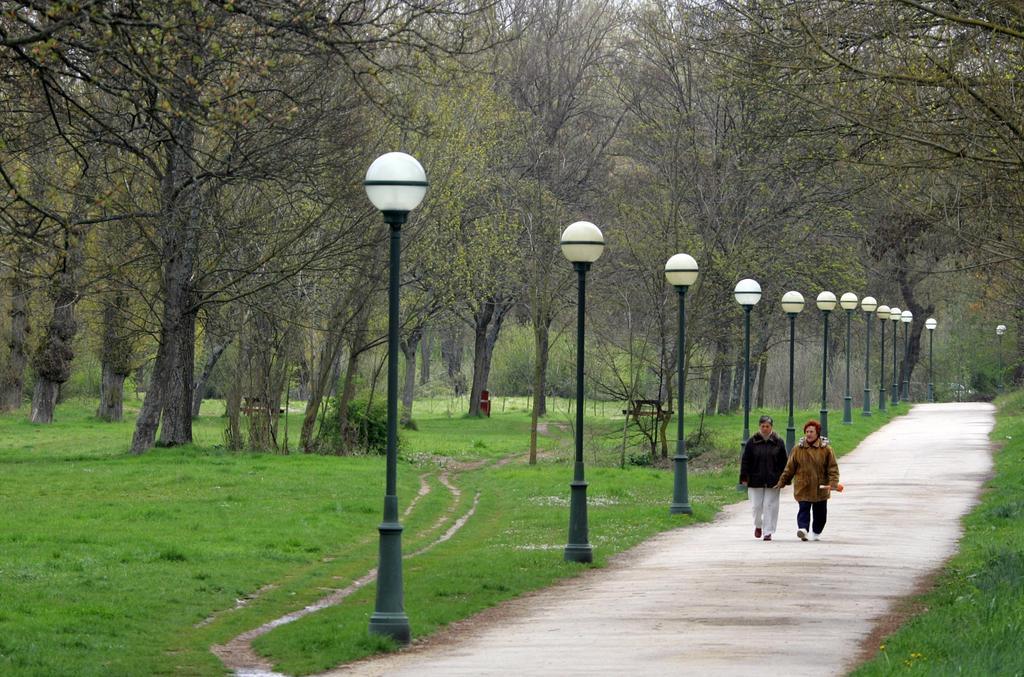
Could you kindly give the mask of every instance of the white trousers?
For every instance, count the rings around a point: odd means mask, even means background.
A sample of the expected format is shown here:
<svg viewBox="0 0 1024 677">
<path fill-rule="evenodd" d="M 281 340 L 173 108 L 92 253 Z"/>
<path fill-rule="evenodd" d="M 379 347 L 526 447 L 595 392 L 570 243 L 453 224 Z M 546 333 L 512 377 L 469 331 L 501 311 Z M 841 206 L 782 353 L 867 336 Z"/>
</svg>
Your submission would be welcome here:
<svg viewBox="0 0 1024 677">
<path fill-rule="evenodd" d="M 772 488 L 748 488 L 748 497 L 751 501 L 754 521 L 754 526 L 762 529 L 763 535 L 773 534 L 778 522 L 780 490 Z"/>
</svg>

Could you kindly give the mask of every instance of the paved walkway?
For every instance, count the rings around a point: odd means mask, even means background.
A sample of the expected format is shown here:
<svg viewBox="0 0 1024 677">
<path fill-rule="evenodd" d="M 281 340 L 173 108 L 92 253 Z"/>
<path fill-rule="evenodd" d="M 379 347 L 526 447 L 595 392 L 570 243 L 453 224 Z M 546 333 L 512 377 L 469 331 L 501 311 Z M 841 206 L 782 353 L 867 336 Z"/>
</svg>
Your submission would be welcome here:
<svg viewBox="0 0 1024 677">
<path fill-rule="evenodd" d="M 856 664 L 864 641 L 897 600 L 909 594 L 954 551 L 961 532 L 959 517 L 971 509 L 991 468 L 988 434 L 994 424 L 994 410 L 989 404 L 923 404 L 884 427 L 839 461 L 845 492 L 830 501 L 828 522 L 821 542 L 801 542 L 795 536 L 796 505 L 789 488 L 783 493 L 778 540 L 768 543 L 753 539 L 748 501 L 728 507 L 715 523 L 671 531 L 644 543 L 604 568 L 505 604 L 462 623 L 440 638 L 398 653 L 339 668 L 332 675 L 630 675 L 823 675 L 842 674 Z"/>
</svg>

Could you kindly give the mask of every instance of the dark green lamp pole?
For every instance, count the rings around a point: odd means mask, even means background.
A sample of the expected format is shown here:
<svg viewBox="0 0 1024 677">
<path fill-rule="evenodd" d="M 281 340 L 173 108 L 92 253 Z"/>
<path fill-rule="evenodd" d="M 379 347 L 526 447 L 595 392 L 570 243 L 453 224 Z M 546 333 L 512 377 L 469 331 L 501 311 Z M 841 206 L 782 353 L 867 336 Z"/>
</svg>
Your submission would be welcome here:
<svg viewBox="0 0 1024 677">
<path fill-rule="evenodd" d="M 835 294 L 829 291 L 823 291 L 817 296 L 816 304 L 823 316 L 823 356 L 822 379 L 822 403 L 820 413 L 821 435 L 826 438 L 828 434 L 827 382 L 828 352 L 828 326 L 829 314 L 835 307 L 837 303 Z"/>
<path fill-rule="evenodd" d="M 901 320 L 904 326 L 904 351 L 903 370 L 902 374 L 903 378 L 903 388 L 902 401 L 910 402 L 909 384 L 910 374 L 911 371 L 909 361 L 909 328 L 913 318 L 913 313 L 909 310 L 904 310 L 901 314 Z"/>
<path fill-rule="evenodd" d="M 890 320 L 892 323 L 893 364 L 893 380 L 891 392 L 891 403 L 894 407 L 900 403 L 899 395 L 899 382 L 897 341 L 897 325 L 901 317 L 901 309 L 893 306 L 890 310 Z"/>
<path fill-rule="evenodd" d="M 862 416 L 871 416 L 871 411 L 870 402 L 871 392 L 869 382 L 870 357 L 872 316 L 877 307 L 877 302 L 874 297 L 868 296 L 862 299 L 860 307 L 867 314 L 866 329 L 865 374 L 865 381 Z"/>
<path fill-rule="evenodd" d="M 676 454 L 673 458 L 674 477 L 673 498 L 670 508 L 670 514 L 692 514 L 692 508 L 689 502 L 687 470 L 688 458 L 686 454 L 684 429 L 685 395 L 685 299 L 688 288 L 696 282 L 698 275 L 698 265 L 693 257 L 684 253 L 678 253 L 668 260 L 665 267 L 666 280 L 678 290 L 678 342 L 677 357 L 678 409 Z"/>
<path fill-rule="evenodd" d="M 935 402 L 933 379 L 933 333 L 937 326 L 937 321 L 933 318 L 927 318 L 925 325 L 929 333 L 929 367 L 928 390 L 928 402 Z"/>
<path fill-rule="evenodd" d="M 999 375 L 998 388 L 1001 392 L 1004 388 L 1004 373 L 1002 347 L 1002 337 L 1005 333 L 1007 329 L 1006 325 L 1001 324 L 997 326 L 996 330 L 998 342 L 998 353 Z"/>
<path fill-rule="evenodd" d="M 588 540 L 588 525 L 586 492 L 587 484 L 584 474 L 583 440 L 584 396 L 584 350 L 586 273 L 603 252 L 604 240 L 600 229 L 592 223 L 585 221 L 578 221 L 569 225 L 562 233 L 560 243 L 563 254 L 573 265 L 578 277 L 576 396 L 575 458 L 573 480 L 570 484 L 570 512 L 568 542 L 564 551 L 564 560 L 573 562 L 588 563 L 593 561 L 592 548 Z"/>
<path fill-rule="evenodd" d="M 846 425 L 852 424 L 852 406 L 850 365 L 851 361 L 851 337 L 852 317 L 854 312 L 858 306 L 858 299 L 857 295 L 851 292 L 845 292 L 840 298 L 840 306 L 846 311 L 847 319 L 845 352 L 846 372 L 844 402 L 844 413 L 842 423 Z"/>
<path fill-rule="evenodd" d="M 369 199 L 382 214 L 390 229 L 387 407 L 386 488 L 384 502 L 383 520 L 379 527 L 380 542 L 375 611 L 370 619 L 369 630 L 372 634 L 387 636 L 402 644 L 408 644 L 411 638 L 409 622 L 404 609 L 401 543 L 402 526 L 399 522 L 397 491 L 397 413 L 398 379 L 400 249 L 401 229 L 410 211 L 416 208 L 423 199 L 428 184 L 423 168 L 415 158 L 404 153 L 392 152 L 378 157 L 368 169 L 364 184 Z"/>
<path fill-rule="evenodd" d="M 795 444 L 794 398 L 795 328 L 795 323 L 797 316 L 802 310 L 804 306 L 804 298 L 798 291 L 789 291 L 782 296 L 782 306 L 790 321 L 789 362 L 788 414 L 788 421 L 786 437 L 786 446 L 787 452 L 791 452 Z"/>
<path fill-rule="evenodd" d="M 886 323 L 889 319 L 890 311 L 890 307 L 886 305 L 879 305 L 876 311 L 877 316 L 880 322 L 880 377 L 879 400 L 879 410 L 883 412 L 887 410 L 888 393 L 887 392 L 885 371 L 886 359 L 885 343 L 886 333 Z"/>
<path fill-rule="evenodd" d="M 744 397 L 744 423 L 743 438 L 740 445 L 741 455 L 746 442 L 750 436 L 749 424 L 750 404 L 750 315 L 753 308 L 759 301 L 761 297 L 761 288 L 758 282 L 748 278 L 739 281 L 734 290 L 734 298 L 744 309 L 744 368 L 743 375 Z M 741 490 L 747 489 L 742 484 L 738 484 L 736 489 Z"/>
</svg>

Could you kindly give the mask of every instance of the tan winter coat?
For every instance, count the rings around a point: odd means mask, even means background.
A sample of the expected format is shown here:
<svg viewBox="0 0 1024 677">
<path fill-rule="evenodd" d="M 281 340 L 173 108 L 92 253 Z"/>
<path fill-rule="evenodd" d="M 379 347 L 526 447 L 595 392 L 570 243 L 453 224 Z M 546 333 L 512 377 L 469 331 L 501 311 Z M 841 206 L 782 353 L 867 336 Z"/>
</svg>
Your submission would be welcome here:
<svg viewBox="0 0 1024 677">
<path fill-rule="evenodd" d="M 779 488 L 793 482 L 794 488 L 794 498 L 798 501 L 818 501 L 827 500 L 830 496 L 830 488 L 836 488 L 839 482 L 839 469 L 832 449 L 828 444 L 827 438 L 818 438 L 812 445 L 807 443 L 804 437 L 794 447 L 778 483 Z M 829 488 L 818 488 L 822 485 L 829 485 Z"/>
</svg>

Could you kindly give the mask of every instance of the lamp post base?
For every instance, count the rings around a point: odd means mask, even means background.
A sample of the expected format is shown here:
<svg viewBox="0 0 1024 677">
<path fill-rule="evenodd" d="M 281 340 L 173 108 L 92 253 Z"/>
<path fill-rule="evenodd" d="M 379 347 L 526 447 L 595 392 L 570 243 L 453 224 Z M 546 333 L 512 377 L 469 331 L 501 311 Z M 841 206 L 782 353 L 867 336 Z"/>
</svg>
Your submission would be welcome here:
<svg viewBox="0 0 1024 677">
<path fill-rule="evenodd" d="M 828 409 L 823 409 L 819 411 L 820 416 L 821 432 L 821 436 L 827 437 L 828 427 Z"/>
<path fill-rule="evenodd" d="M 844 414 L 842 423 L 847 425 L 852 424 L 852 397 L 848 395 L 844 397 Z"/>
<path fill-rule="evenodd" d="M 584 481 L 575 480 L 571 483 L 569 541 L 564 550 L 564 560 L 569 562 L 588 563 L 593 561 L 592 548 L 588 541 L 588 524 L 586 498 L 586 490 L 588 483 Z"/>
<path fill-rule="evenodd" d="M 404 612 L 387 613 L 383 612 L 375 612 L 370 619 L 369 630 L 372 634 L 389 637 L 403 645 L 408 645 L 411 640 L 411 631 L 408 618 Z"/>
<path fill-rule="evenodd" d="M 872 415 L 870 404 L 870 399 L 871 391 L 868 389 L 864 389 L 864 404 L 862 414 L 862 416 L 867 417 Z"/>
<path fill-rule="evenodd" d="M 933 384 L 929 382 L 928 387 L 928 401 L 934 403 L 935 401 Z"/>
<path fill-rule="evenodd" d="M 370 619 L 369 628 L 370 633 L 389 637 L 402 644 L 408 644 L 411 638 L 411 634 L 408 618 L 404 610 L 402 575 L 401 535 L 403 527 L 393 518 L 384 517 L 386 521 L 379 525 L 379 560 L 377 580 L 377 592 L 375 610 Z M 392 516 L 397 510 L 397 498 L 391 494 L 385 497 L 386 512 Z"/>
<path fill-rule="evenodd" d="M 786 440 L 786 444 L 787 452 L 791 453 L 794 446 L 795 446 L 796 436 L 795 437 L 796 430 L 794 426 L 790 425 L 787 429 Z"/>
<path fill-rule="evenodd" d="M 674 468 L 674 491 L 673 500 L 670 506 L 670 514 L 692 514 L 693 511 L 688 499 L 687 472 L 687 467 L 688 457 L 684 454 L 673 456 Z"/>
<path fill-rule="evenodd" d="M 564 560 L 568 562 L 585 563 L 591 563 L 593 560 L 593 554 L 592 547 L 588 544 L 568 544 L 564 550 Z"/>
</svg>

